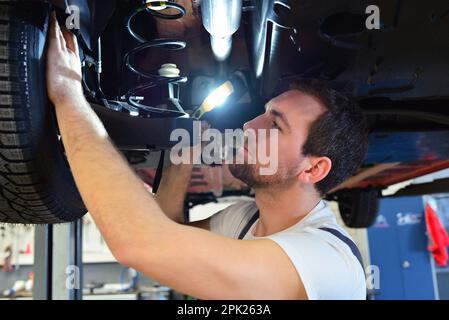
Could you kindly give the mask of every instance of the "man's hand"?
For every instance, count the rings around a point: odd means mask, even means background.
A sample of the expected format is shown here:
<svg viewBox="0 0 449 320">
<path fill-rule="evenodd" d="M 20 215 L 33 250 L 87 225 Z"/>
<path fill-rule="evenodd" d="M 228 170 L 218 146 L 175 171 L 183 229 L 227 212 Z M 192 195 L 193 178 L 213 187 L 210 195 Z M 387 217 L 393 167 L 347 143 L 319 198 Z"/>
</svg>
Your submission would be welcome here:
<svg viewBox="0 0 449 320">
<path fill-rule="evenodd" d="M 83 96 L 81 82 L 82 76 L 81 69 L 81 65 L 78 46 L 76 37 L 72 33 L 65 29 L 61 29 L 55 15 L 54 11 L 50 17 L 49 36 L 48 35 L 49 42 L 47 56 L 47 84 L 48 96 L 55 106 L 72 102 L 78 102 L 80 96 Z"/>
<path fill-rule="evenodd" d="M 163 211 L 170 219 L 178 223 L 185 223 L 184 218 L 184 202 L 190 185 L 193 168 L 195 164 L 200 162 L 202 150 L 204 143 L 200 143 L 188 149 L 191 156 L 188 164 L 173 165 L 173 164 L 164 170 L 158 192 L 155 198 Z M 206 122 L 201 122 L 201 132 L 203 132 L 211 126 Z M 200 135 L 197 140 L 201 141 Z"/>
</svg>

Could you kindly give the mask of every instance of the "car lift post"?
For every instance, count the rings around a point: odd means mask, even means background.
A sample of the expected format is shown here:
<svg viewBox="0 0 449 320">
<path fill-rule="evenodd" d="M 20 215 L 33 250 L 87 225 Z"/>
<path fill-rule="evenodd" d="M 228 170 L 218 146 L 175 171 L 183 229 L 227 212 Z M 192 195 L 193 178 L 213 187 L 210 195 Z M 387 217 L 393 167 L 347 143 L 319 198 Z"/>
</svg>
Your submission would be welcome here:
<svg viewBox="0 0 449 320">
<path fill-rule="evenodd" d="M 68 224 L 54 225 L 43 225 L 36 226 L 35 233 L 34 279 L 33 295 L 35 300 L 82 300 L 82 286 L 83 282 L 82 275 L 82 219 Z"/>
</svg>

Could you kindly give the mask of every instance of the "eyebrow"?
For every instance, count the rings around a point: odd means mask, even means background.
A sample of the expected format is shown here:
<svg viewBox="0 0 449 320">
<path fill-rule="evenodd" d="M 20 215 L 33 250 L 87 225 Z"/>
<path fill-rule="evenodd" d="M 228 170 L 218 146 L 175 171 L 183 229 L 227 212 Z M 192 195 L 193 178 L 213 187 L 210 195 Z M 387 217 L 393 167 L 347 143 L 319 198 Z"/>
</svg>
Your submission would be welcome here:
<svg viewBox="0 0 449 320">
<path fill-rule="evenodd" d="M 270 114 L 275 117 L 281 119 L 281 120 L 287 127 L 290 131 L 291 128 L 287 119 L 287 118 L 284 113 L 281 112 L 275 109 L 273 109 L 273 106 L 266 103 L 265 108 L 267 112 L 268 110 Z"/>
</svg>

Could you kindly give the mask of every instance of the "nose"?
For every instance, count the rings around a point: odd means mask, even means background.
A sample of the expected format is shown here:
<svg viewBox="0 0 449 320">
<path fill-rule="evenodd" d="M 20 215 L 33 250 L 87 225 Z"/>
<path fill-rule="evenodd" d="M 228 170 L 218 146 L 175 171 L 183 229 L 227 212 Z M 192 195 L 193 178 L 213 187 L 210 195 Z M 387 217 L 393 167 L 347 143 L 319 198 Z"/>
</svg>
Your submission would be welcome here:
<svg viewBox="0 0 449 320">
<path fill-rule="evenodd" d="M 263 127 L 262 126 L 261 120 L 262 116 L 259 116 L 244 124 L 243 129 L 245 131 L 250 129 L 255 130 L 256 130 Z"/>
</svg>

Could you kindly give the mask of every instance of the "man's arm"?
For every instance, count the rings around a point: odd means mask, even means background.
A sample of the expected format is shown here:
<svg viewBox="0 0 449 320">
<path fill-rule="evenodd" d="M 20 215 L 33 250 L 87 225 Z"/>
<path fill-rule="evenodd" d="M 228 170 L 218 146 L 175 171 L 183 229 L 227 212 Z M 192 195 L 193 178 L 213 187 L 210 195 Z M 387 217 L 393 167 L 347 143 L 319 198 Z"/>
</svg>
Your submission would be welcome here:
<svg viewBox="0 0 449 320">
<path fill-rule="evenodd" d="M 184 218 L 184 203 L 189 186 L 193 169 L 193 165 L 189 164 L 182 164 L 180 165 L 171 165 L 164 170 L 158 191 L 155 198 L 164 213 L 172 220 L 178 223 L 185 223 Z"/>
<path fill-rule="evenodd" d="M 210 218 L 204 220 L 193 222 L 188 222 L 184 221 L 184 204 L 187 192 L 190 184 L 193 167 L 191 164 L 182 164 L 180 165 L 171 165 L 164 170 L 158 191 L 155 197 L 155 199 L 166 216 L 175 222 L 188 225 L 194 227 L 210 230 Z"/>
<path fill-rule="evenodd" d="M 103 125 L 84 98 L 80 82 L 81 69 L 76 38 L 67 31 L 61 32 L 54 15 L 49 30 L 50 41 L 48 51 L 47 82 L 49 97 L 55 105 L 59 125 L 68 160 L 80 193 L 96 224 L 112 252 L 119 262 L 129 266 L 174 289 L 204 299 L 232 299 L 246 298 L 262 299 L 266 298 L 287 299 L 306 298 L 304 286 L 289 258 L 279 246 L 270 240 L 240 241 L 223 237 L 204 230 L 175 223 L 165 215 L 156 201 L 144 188 L 143 184 L 111 142 Z"/>
<path fill-rule="evenodd" d="M 194 164 L 186 164 L 174 165 L 172 164 L 164 170 L 158 191 L 155 197 L 155 199 L 166 216 L 175 222 L 207 230 L 210 230 L 210 218 L 201 221 L 191 222 L 184 221 L 184 204 L 190 183 Z M 203 129 L 207 128 L 207 124 L 203 122 Z M 203 146 L 199 145 L 191 148 L 200 148 Z M 196 154 L 196 151 L 191 153 Z M 193 158 L 191 163 L 194 163 Z"/>
</svg>

